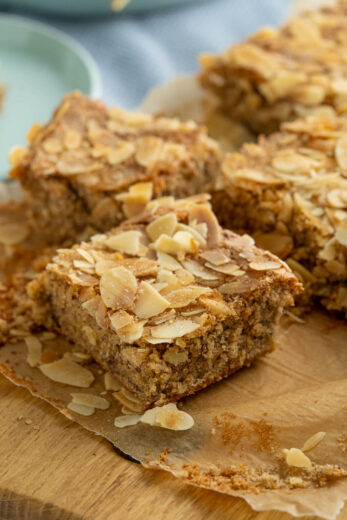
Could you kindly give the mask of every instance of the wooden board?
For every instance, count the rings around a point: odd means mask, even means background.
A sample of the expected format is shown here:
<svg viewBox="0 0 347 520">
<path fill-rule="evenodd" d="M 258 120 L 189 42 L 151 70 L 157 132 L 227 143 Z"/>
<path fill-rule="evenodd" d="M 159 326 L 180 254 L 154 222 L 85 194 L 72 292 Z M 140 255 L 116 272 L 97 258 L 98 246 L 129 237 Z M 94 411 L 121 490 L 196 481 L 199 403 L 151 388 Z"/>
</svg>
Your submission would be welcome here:
<svg viewBox="0 0 347 520">
<path fill-rule="evenodd" d="M 195 520 L 289 520 L 292 516 L 275 511 L 256 513 L 242 499 L 236 499 L 182 484 L 165 472 L 145 469 L 139 465 L 126 460 L 115 452 L 109 443 L 69 421 L 46 403 L 31 396 L 26 390 L 14 386 L 0 376 L 0 401 L 1 405 L 0 426 L 0 520 L 112 520 L 116 519 Z M 339 515 L 339 520 L 347 520 L 347 506 Z"/>
</svg>

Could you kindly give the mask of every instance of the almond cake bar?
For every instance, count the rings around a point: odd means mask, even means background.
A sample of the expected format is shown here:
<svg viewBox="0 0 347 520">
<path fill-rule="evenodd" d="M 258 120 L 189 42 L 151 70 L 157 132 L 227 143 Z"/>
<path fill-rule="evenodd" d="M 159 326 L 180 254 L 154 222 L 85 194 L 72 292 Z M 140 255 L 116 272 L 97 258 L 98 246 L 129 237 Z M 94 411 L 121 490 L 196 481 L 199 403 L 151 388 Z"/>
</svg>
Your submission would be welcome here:
<svg viewBox="0 0 347 520">
<path fill-rule="evenodd" d="M 36 303 L 36 321 L 63 334 L 78 346 L 87 349 L 95 359 L 117 379 L 123 388 L 117 396 L 128 409 L 135 411 L 177 400 L 223 378 L 272 349 L 274 330 L 284 307 L 293 303 L 293 296 L 301 290 L 301 285 L 286 264 L 270 253 L 255 248 L 253 239 L 247 235 L 241 236 L 221 228 L 212 212 L 206 194 L 177 201 L 167 197 L 150 202 L 143 213 L 106 233 L 93 236 L 91 240 L 58 252 L 43 274 L 30 284 L 30 295 Z"/>
<path fill-rule="evenodd" d="M 280 123 L 310 114 L 329 114 L 335 110 L 339 113 L 345 113 L 347 106 L 347 65 L 345 57 L 345 51 L 347 43 L 347 1 L 343 0 L 333 7 L 325 7 L 319 10 L 306 11 L 291 20 L 280 29 L 266 27 L 249 37 L 245 42 L 235 45 L 218 55 L 202 54 L 200 61 L 202 68 L 200 79 L 202 85 L 215 94 L 219 108 L 222 112 L 242 121 L 256 133 L 269 133 L 278 129 Z"/>
<path fill-rule="evenodd" d="M 245 144 L 240 151 L 226 156 L 221 174 L 216 183 L 213 204 L 222 225 L 243 232 L 249 232 L 256 240 L 258 246 L 269 249 L 286 261 L 306 286 L 305 299 L 320 301 L 327 309 L 347 313 L 347 118 L 337 118 L 299 120 L 282 124 L 281 131 L 266 138 L 262 136 L 257 143 Z"/>
<path fill-rule="evenodd" d="M 205 129 L 191 121 L 184 123 L 176 119 L 161 118 L 114 108 L 107 109 L 101 101 L 92 100 L 76 92 L 66 96 L 55 112 L 50 122 L 42 127 L 34 125 L 28 133 L 29 147 L 15 147 L 10 155 L 12 166 L 11 177 L 18 179 L 29 195 L 36 229 L 40 229 L 45 241 L 59 243 L 66 237 L 74 239 L 89 226 L 94 228 L 94 232 L 109 229 L 137 213 L 153 197 L 167 194 L 182 197 L 203 191 L 215 175 L 220 164 L 218 145 L 207 136 Z"/>
</svg>

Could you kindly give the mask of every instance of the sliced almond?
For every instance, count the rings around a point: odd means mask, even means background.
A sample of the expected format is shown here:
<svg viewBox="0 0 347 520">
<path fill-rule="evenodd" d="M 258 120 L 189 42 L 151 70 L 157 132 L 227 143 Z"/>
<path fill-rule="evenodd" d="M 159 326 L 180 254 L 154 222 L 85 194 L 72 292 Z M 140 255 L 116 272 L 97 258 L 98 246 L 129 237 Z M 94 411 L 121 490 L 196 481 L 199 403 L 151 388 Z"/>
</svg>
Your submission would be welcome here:
<svg viewBox="0 0 347 520">
<path fill-rule="evenodd" d="M 335 151 L 335 157 L 338 164 L 341 169 L 345 171 L 347 170 L 347 135 L 342 135 L 338 140 L 336 144 Z"/>
<path fill-rule="evenodd" d="M 170 306 L 170 302 L 162 296 L 160 294 L 152 285 L 144 281 L 140 283 L 139 288 L 137 294 L 137 299 L 135 305 L 135 314 L 140 318 L 149 318 L 157 315 L 161 313 Z"/>
<path fill-rule="evenodd" d="M 104 382 L 105 388 L 106 390 L 119 391 L 120 389 L 120 385 L 109 371 L 104 374 Z"/>
<path fill-rule="evenodd" d="M 181 253 L 196 253 L 198 250 L 198 246 L 194 238 L 190 233 L 183 231 L 178 231 L 173 237 L 163 234 L 157 239 L 153 246 L 156 251 L 161 251 L 168 254 L 173 254 L 177 256 Z"/>
<path fill-rule="evenodd" d="M 63 356 L 63 358 L 74 362 L 84 364 L 90 362 L 92 358 L 91 358 L 90 354 L 89 354 L 82 352 L 65 352 Z"/>
<path fill-rule="evenodd" d="M 120 200 L 124 202 L 123 209 L 124 213 L 127 218 L 131 218 L 137 215 L 145 209 L 146 205 L 151 199 L 153 195 L 153 182 L 144 182 L 132 185 L 127 193 L 122 193 L 115 196 L 116 200 Z"/>
<path fill-rule="evenodd" d="M 81 405 L 99 409 L 104 410 L 108 409 L 110 405 L 108 401 L 104 398 L 93 394 L 83 393 L 71 393 L 73 403 Z"/>
<path fill-rule="evenodd" d="M 165 323 L 151 328 L 151 334 L 153 338 L 160 338 L 158 339 L 167 338 L 178 338 L 184 336 L 193 332 L 201 326 L 199 324 L 188 319 L 176 319 L 172 324 Z"/>
<path fill-rule="evenodd" d="M 154 345 L 158 344 L 171 343 L 173 342 L 173 339 L 171 338 L 154 338 L 146 337 L 145 339 L 147 343 L 154 344 Z"/>
<path fill-rule="evenodd" d="M 176 227 L 175 231 L 185 231 L 192 235 L 200 247 L 205 247 L 206 245 L 206 239 L 196 230 L 196 226 L 194 227 L 190 225 L 189 226 L 181 223 L 178 223 Z M 199 226 L 201 225 L 200 223 Z"/>
<path fill-rule="evenodd" d="M 184 307 L 196 301 L 201 295 L 211 291 L 211 289 L 207 287 L 191 286 L 172 291 L 166 295 L 167 300 L 171 308 L 177 308 Z"/>
<path fill-rule="evenodd" d="M 163 149 L 164 141 L 157 137 L 151 136 L 147 136 L 137 140 L 136 153 L 135 157 L 137 162 L 142 166 L 150 168 L 158 161 L 160 160 L 162 151 Z"/>
<path fill-rule="evenodd" d="M 94 408 L 80 404 L 74 403 L 75 402 L 70 402 L 67 406 L 68 409 L 80 415 L 86 416 L 90 416 L 94 414 L 95 410 Z"/>
<path fill-rule="evenodd" d="M 239 266 L 235 264 L 230 263 L 222 265 L 215 265 L 208 262 L 204 265 L 209 268 L 213 270 L 224 274 L 231 275 L 235 272 L 239 270 Z"/>
<path fill-rule="evenodd" d="M 142 337 L 146 320 L 135 322 L 120 329 L 117 332 L 120 339 L 123 343 L 131 344 L 138 340 Z"/>
<path fill-rule="evenodd" d="M 341 225 L 336 229 L 335 238 L 339 244 L 343 245 L 343 246 L 347 247 L 347 225 Z"/>
<path fill-rule="evenodd" d="M 119 141 L 115 147 L 109 150 L 107 154 L 107 162 L 111 165 L 116 165 L 121 163 L 132 157 L 135 151 L 135 147 L 134 144 L 128 141 Z"/>
<path fill-rule="evenodd" d="M 230 258 L 222 252 L 218 250 L 211 250 L 202 253 L 201 252 L 199 256 L 211 264 L 215 266 L 219 266 L 227 263 L 230 262 Z"/>
<path fill-rule="evenodd" d="M 127 415 L 116 417 L 114 421 L 114 425 L 119 428 L 122 428 L 135 425 L 141 421 L 141 415 L 137 415 L 133 414 L 134 415 Z"/>
<path fill-rule="evenodd" d="M 196 277 L 201 279 L 204 280 L 209 281 L 218 280 L 219 276 L 212 271 L 207 269 L 201 264 L 195 260 L 191 259 L 187 259 L 187 260 L 182 261 L 182 265 L 191 273 Z"/>
<path fill-rule="evenodd" d="M 82 308 L 84 308 L 88 314 L 94 318 L 99 326 L 103 328 L 107 327 L 107 320 L 106 307 L 102 299 L 98 294 L 96 296 L 82 303 Z"/>
<path fill-rule="evenodd" d="M 76 250 L 88 263 L 93 264 L 95 263 L 95 261 L 92 255 L 86 250 L 82 248 L 77 248 Z"/>
<path fill-rule="evenodd" d="M 164 215 L 158 218 L 149 224 L 146 229 L 148 235 L 152 242 L 154 242 L 163 234 L 167 235 L 171 237 L 172 236 L 177 225 L 177 216 L 173 213 L 169 213 L 166 215 Z"/>
<path fill-rule="evenodd" d="M 27 361 L 30 367 L 35 367 L 39 364 L 42 351 L 42 345 L 40 340 L 36 337 L 31 335 L 24 338 L 27 348 Z"/>
<path fill-rule="evenodd" d="M 198 252 L 198 245 L 194 237 L 190 232 L 186 231 L 178 231 L 174 234 L 173 239 L 175 241 L 179 244 L 179 249 L 184 252 L 187 253 L 192 253 L 194 254 Z"/>
<path fill-rule="evenodd" d="M 342 209 L 347 207 L 347 203 L 346 198 L 347 194 L 347 190 L 344 191 L 339 189 L 332 189 L 327 195 L 327 199 L 330 205 L 334 208 L 340 208 Z"/>
<path fill-rule="evenodd" d="M 181 264 L 174 258 L 170 255 L 161 251 L 157 251 L 157 261 L 160 267 L 171 270 L 175 271 L 181 268 Z"/>
<path fill-rule="evenodd" d="M 303 451 L 297 448 L 292 448 L 287 451 L 286 456 L 286 461 L 289 466 L 292 466 L 300 468 L 310 468 L 312 467 L 312 463 L 310 459 L 303 453 Z"/>
<path fill-rule="evenodd" d="M 48 364 L 42 364 L 39 368 L 43 374 L 52 380 L 61 383 L 77 387 L 88 388 L 94 380 L 94 376 L 91 371 L 72 361 L 63 358 Z"/>
<path fill-rule="evenodd" d="M 116 312 L 109 316 L 111 324 L 115 331 L 117 331 L 122 328 L 133 323 L 134 321 L 134 317 L 125 311 L 124 310 L 120 310 Z"/>
<path fill-rule="evenodd" d="M 189 212 L 189 221 L 195 221 L 199 224 L 204 222 L 207 226 L 207 246 L 212 248 L 218 245 L 220 238 L 220 227 L 216 217 L 208 205 L 198 204 L 192 207 Z"/>
<path fill-rule="evenodd" d="M 10 246 L 21 243 L 28 235 L 29 230 L 27 225 L 13 222 L 14 223 L 9 222 L 5 224 L 0 224 L 0 244 L 2 244 Z"/>
<path fill-rule="evenodd" d="M 179 350 L 175 348 L 171 348 L 173 349 L 168 349 L 164 354 L 163 359 L 167 362 L 175 366 L 177 366 L 182 363 L 186 363 L 188 360 L 188 352 L 185 350 Z"/>
<path fill-rule="evenodd" d="M 325 437 L 326 436 L 326 432 L 317 432 L 317 433 L 313 435 L 308 439 L 305 442 L 302 448 L 300 449 L 304 452 L 306 452 L 311 450 L 317 446 Z"/>
<path fill-rule="evenodd" d="M 141 232 L 136 230 L 129 230 L 112 236 L 105 240 L 105 244 L 110 248 L 117 251 L 130 255 L 137 255 L 140 250 L 140 240 L 143 236 Z"/>
<path fill-rule="evenodd" d="M 120 266 L 104 273 L 100 279 L 100 293 L 103 301 L 106 306 L 115 310 L 123 308 L 126 309 L 132 308 L 137 288 L 137 281 L 134 275 L 127 269 L 122 266 Z"/>
<path fill-rule="evenodd" d="M 194 423 L 194 419 L 190 415 L 185 412 L 178 410 L 176 403 L 170 403 L 161 407 L 157 407 L 146 411 L 141 418 L 141 422 L 154 426 L 158 426 L 172 430 L 178 431 L 187 430 L 193 427 Z"/>
<path fill-rule="evenodd" d="M 250 262 L 249 267 L 254 270 L 259 271 L 275 270 L 280 268 L 281 267 L 282 267 L 280 263 L 273 261 L 260 261 L 258 262 Z"/>
</svg>

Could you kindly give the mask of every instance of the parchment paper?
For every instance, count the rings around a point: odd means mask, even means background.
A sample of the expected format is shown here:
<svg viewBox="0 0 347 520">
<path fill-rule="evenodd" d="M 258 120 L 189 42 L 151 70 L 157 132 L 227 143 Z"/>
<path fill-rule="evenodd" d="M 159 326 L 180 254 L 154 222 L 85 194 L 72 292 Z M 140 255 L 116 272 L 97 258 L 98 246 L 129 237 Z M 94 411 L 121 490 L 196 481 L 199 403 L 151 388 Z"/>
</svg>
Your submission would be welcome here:
<svg viewBox="0 0 347 520">
<path fill-rule="evenodd" d="M 71 400 L 71 393 L 82 390 L 50 381 L 36 368 L 30 368 L 26 361 L 26 345 L 21 341 L 7 345 L 0 349 L 0 371 L 14 383 L 25 387 L 33 394 L 48 401 L 70 419 L 80 424 L 85 428 L 105 437 L 124 453 L 140 462 L 146 467 L 163 469 L 191 484 L 243 498 L 257 511 L 276 509 L 298 516 L 315 515 L 328 519 L 335 519 L 347 496 L 347 479 L 341 478 L 347 466 L 347 324 L 320 311 L 306 317 L 304 324 L 283 322 L 276 338 L 277 347 L 274 352 L 228 379 L 203 391 L 181 403 L 180 407 L 193 416 L 195 424 L 191 431 L 175 432 L 142 424 L 122 429 L 113 426 L 114 417 L 121 415 L 120 404 L 109 394 L 105 396 L 112 406 L 106 411 L 97 410 L 91 417 L 83 417 L 65 408 Z M 210 134 L 218 139 L 225 150 L 237 148 L 242 142 L 253 138 L 241 125 L 213 115 L 213 99 L 204 96 L 194 77 L 182 77 L 151 92 L 140 108 L 145 111 L 195 119 L 208 125 Z M 300 469 L 289 469 L 283 460 L 283 448 L 301 447 L 308 437 L 319 431 L 328 432 L 322 442 L 308 454 L 314 465 L 312 474 Z M 85 392 L 98 394 L 104 391 L 103 372 L 97 364 L 89 365 L 95 376 L 95 383 Z M 62 338 L 43 341 L 44 347 L 62 353 L 74 348 Z M 293 476 L 302 478 L 304 488 L 292 488 Z M 5 199 L 4 191 L 0 185 L 0 199 Z"/>
</svg>

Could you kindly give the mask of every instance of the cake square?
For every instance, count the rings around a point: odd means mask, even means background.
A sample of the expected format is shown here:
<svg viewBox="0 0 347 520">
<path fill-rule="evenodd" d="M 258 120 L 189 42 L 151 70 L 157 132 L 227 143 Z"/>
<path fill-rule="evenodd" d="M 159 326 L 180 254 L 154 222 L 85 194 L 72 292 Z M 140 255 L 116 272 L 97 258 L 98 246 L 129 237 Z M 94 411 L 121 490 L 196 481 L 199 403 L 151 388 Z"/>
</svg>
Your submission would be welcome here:
<svg viewBox="0 0 347 520">
<path fill-rule="evenodd" d="M 178 120 L 125 111 L 116 107 L 108 109 L 101 101 L 96 101 L 76 92 L 66 96 L 54 113 L 52 119 L 45 126 L 34 125 L 28 133 L 29 147 L 15 147 L 9 157 L 13 166 L 9 176 L 19 180 L 22 186 L 28 192 L 36 234 L 39 230 L 45 242 L 61 243 L 64 239 L 76 240 L 80 233 L 103 231 L 117 225 L 123 220 L 133 216 L 144 207 L 150 199 L 163 195 L 182 197 L 204 191 L 215 176 L 220 166 L 220 153 L 217 143 L 208 137 L 205 129 L 192 121 L 184 123 Z"/>
<path fill-rule="evenodd" d="M 280 123 L 310 115 L 326 115 L 336 111 L 343 114 L 346 110 L 347 76 L 347 67 L 345 57 L 347 26 L 347 2 L 343 0 L 332 6 L 304 12 L 291 19 L 281 28 L 265 27 L 249 37 L 246 41 L 233 46 L 218 55 L 206 54 L 200 57 L 201 68 L 200 81 L 203 87 L 216 96 L 218 110 L 243 122 L 257 134 L 262 133 L 266 134 L 278 130 Z"/>
<path fill-rule="evenodd" d="M 311 118 L 282 124 L 281 131 L 266 138 L 262 136 L 257 143 L 245 144 L 241 150 L 226 157 L 213 194 L 213 206 L 223 226 L 252 234 L 259 246 L 270 250 L 285 260 L 305 285 L 304 303 L 320 302 L 329 310 L 347 314 L 347 120 L 341 116 L 327 119 Z"/>
<path fill-rule="evenodd" d="M 122 389 L 116 394 L 127 411 L 139 411 L 180 399 L 224 378 L 273 348 L 273 334 L 284 307 L 293 303 L 293 296 L 301 290 L 301 285 L 286 264 L 270 253 L 255 248 L 253 239 L 247 235 L 241 236 L 220 227 L 205 195 L 174 201 L 170 196 L 150 202 L 143 213 L 106 233 L 93 236 L 91 240 L 58 252 L 43 274 L 29 285 L 29 293 L 35 302 L 37 322 L 63 334 L 78 346 L 87 350 L 119 383 Z"/>
</svg>

